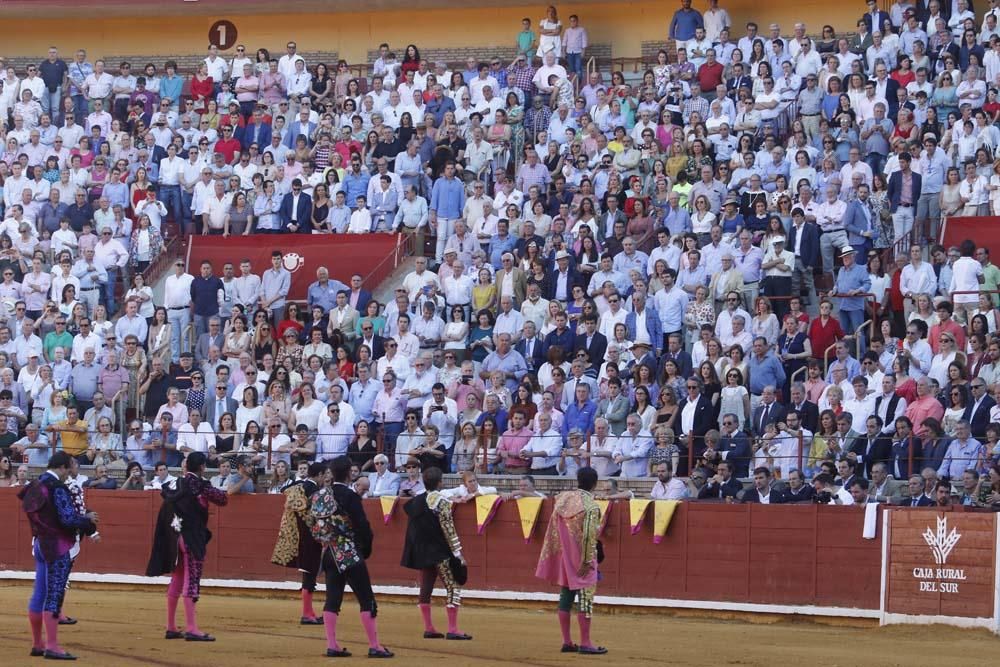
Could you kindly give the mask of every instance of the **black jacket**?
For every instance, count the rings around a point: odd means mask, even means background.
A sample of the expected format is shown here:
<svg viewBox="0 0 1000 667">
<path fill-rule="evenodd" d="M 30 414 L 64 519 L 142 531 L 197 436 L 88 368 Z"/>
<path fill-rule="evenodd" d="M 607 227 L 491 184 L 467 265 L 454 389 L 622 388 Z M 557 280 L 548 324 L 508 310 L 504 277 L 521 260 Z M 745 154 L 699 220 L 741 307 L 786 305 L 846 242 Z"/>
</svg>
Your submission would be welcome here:
<svg viewBox="0 0 1000 667">
<path fill-rule="evenodd" d="M 782 491 L 782 504 L 812 503 L 815 497 L 815 490 L 811 484 L 805 483 L 800 489 L 798 493 L 793 493 L 789 486 Z"/>
<path fill-rule="evenodd" d="M 335 484 L 332 488 L 332 492 L 337 503 L 339 513 L 347 516 L 350 521 L 354 534 L 355 545 L 362 557 L 366 560 L 371 556 L 373 545 L 373 533 L 364 510 L 360 496 L 349 487 L 343 484 Z"/>
<path fill-rule="evenodd" d="M 410 569 L 421 569 L 434 566 L 448 560 L 452 555 L 451 549 L 441 526 L 439 517 L 427 504 L 427 493 L 424 492 L 406 503 L 404 510 L 408 518 L 408 522 L 401 565 Z"/>
<path fill-rule="evenodd" d="M 715 484 L 710 482 L 699 491 L 698 499 L 715 499 L 736 498 L 743 489 L 742 483 L 734 476 L 726 482 L 719 484 Z"/>
</svg>

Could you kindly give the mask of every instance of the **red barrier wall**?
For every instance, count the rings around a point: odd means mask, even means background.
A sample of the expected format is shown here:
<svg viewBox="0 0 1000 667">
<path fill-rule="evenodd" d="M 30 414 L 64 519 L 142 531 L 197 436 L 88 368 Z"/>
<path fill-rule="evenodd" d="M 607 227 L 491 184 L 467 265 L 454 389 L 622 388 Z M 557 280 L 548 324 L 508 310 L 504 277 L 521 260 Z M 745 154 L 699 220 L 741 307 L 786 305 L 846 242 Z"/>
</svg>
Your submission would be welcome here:
<svg viewBox="0 0 1000 667">
<path fill-rule="evenodd" d="M 386 258 L 396 252 L 402 237 L 396 234 L 379 233 L 362 235 L 316 235 L 294 234 L 239 236 L 224 238 L 217 236 L 191 236 L 188 260 L 189 272 L 197 276 L 201 261 L 207 259 L 213 263 L 215 275 L 221 276 L 223 263 L 232 261 L 239 276 L 239 262 L 245 258 L 251 259 L 253 271 L 259 275 L 271 267 L 271 254 L 274 249 L 285 253 L 285 268 L 292 272 L 290 298 L 305 299 L 309 285 L 316 280 L 316 270 L 321 266 L 327 266 L 331 277 L 350 286 L 350 277 L 356 273 L 366 276 Z"/>
<path fill-rule="evenodd" d="M 946 248 L 953 245 L 958 247 L 965 239 L 972 239 L 979 246 L 985 246 L 989 248 L 1000 248 L 1000 228 L 997 224 L 1000 218 L 992 216 L 972 216 L 970 217 L 948 217 L 944 227 L 942 237 L 942 243 Z"/>
<path fill-rule="evenodd" d="M 791 605 L 808 605 L 878 609 L 880 588 L 881 539 L 862 540 L 863 512 L 853 508 L 801 505 L 774 506 L 683 503 L 678 507 L 663 542 L 653 545 L 651 515 L 637 535 L 631 535 L 627 502 L 612 503 L 603 539 L 606 555 L 598 592 L 605 595 Z M 552 501 L 545 501 L 530 543 L 524 544 L 516 504 L 504 502 L 482 535 L 476 535 L 475 506 L 459 505 L 454 513 L 469 565 L 469 589 L 555 592 L 533 575 Z M 235 496 L 227 507 L 211 511 L 210 526 L 215 536 L 208 550 L 205 576 L 231 579 L 296 580 L 297 572 L 269 564 L 283 502 L 279 495 Z M 88 505 L 101 514 L 102 543 L 86 543 L 75 568 L 77 572 L 143 574 L 150 549 L 153 525 L 160 501 L 155 493 L 88 491 Z M 384 526 L 379 502 L 366 500 L 366 509 L 376 535 L 374 554 L 369 563 L 374 584 L 415 586 L 414 573 L 399 566 L 406 519 L 398 505 L 389 524 Z M 5 537 L 0 543 L 0 569 L 33 570 L 29 527 L 12 489 L 0 489 L 0 521 Z"/>
</svg>

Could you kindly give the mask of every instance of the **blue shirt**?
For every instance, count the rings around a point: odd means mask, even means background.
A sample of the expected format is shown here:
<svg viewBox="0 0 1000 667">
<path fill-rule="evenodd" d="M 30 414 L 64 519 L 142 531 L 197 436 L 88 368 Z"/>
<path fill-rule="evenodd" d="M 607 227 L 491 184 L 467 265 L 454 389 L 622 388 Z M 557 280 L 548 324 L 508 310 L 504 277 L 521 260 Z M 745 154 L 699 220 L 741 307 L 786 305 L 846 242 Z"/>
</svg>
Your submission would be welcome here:
<svg viewBox="0 0 1000 667">
<path fill-rule="evenodd" d="M 368 382 L 364 384 L 358 381 L 353 384 L 349 392 L 349 404 L 355 409 L 356 421 L 364 420 L 370 423 L 373 419 L 373 407 L 375 399 L 381 389 L 381 384 L 372 378 L 369 378 Z"/>
<path fill-rule="evenodd" d="M 871 279 L 867 269 L 856 263 L 850 267 L 843 267 L 838 274 L 835 286 L 835 293 L 842 294 L 855 290 L 863 292 L 871 292 Z M 839 297 L 839 310 L 863 310 L 865 297 L 861 296 Z"/>
<path fill-rule="evenodd" d="M 562 426 L 562 433 L 564 438 L 568 436 L 569 431 L 575 428 L 583 432 L 585 437 L 590 435 L 593 431 L 594 424 L 597 406 L 593 401 L 588 399 L 582 406 L 575 401 L 568 406 L 564 413 L 564 418 Z"/>
<path fill-rule="evenodd" d="M 341 183 L 341 188 L 345 193 L 345 201 L 346 205 L 353 209 L 356 208 L 357 197 L 362 195 L 367 196 L 367 188 L 370 178 L 363 173 L 355 174 L 349 170 L 345 175 Z"/>
<path fill-rule="evenodd" d="M 516 239 L 508 233 L 507 238 L 502 238 L 498 235 L 494 235 L 491 239 L 489 244 L 490 262 L 496 270 L 500 270 L 502 266 L 501 258 L 504 253 L 509 252 L 513 253 L 516 245 Z"/>
<path fill-rule="evenodd" d="M 679 207 L 670 211 L 664 217 L 663 224 L 670 232 L 673 235 L 693 231 L 690 215 L 685 209 Z"/>
<path fill-rule="evenodd" d="M 662 332 L 671 333 L 681 331 L 683 324 L 683 318 L 685 310 L 689 302 L 688 295 L 675 285 L 671 290 L 662 290 L 654 296 L 656 308 L 660 318 Z"/>
<path fill-rule="evenodd" d="M 749 390 L 751 394 L 758 395 L 762 394 L 764 387 L 769 386 L 780 388 L 785 382 L 786 374 L 783 366 L 776 356 L 769 351 L 761 361 L 755 353 L 747 357 L 748 374 L 750 379 L 750 385 Z"/>
<path fill-rule="evenodd" d="M 219 311 L 218 298 L 218 292 L 225 289 L 219 277 L 213 276 L 206 278 L 197 275 L 192 281 L 190 288 L 191 299 L 194 305 L 194 314 L 201 316 L 208 316 L 217 315 Z"/>
<path fill-rule="evenodd" d="M 435 182 L 432 191 L 429 210 L 435 212 L 439 218 L 452 219 L 461 219 L 465 201 L 465 190 L 463 182 L 455 177 L 450 178 L 442 177 Z"/>
<path fill-rule="evenodd" d="M 694 38 L 696 28 L 704 26 L 702 15 L 697 10 L 681 8 L 675 12 L 670 25 L 669 35 L 671 39 L 680 40 L 689 40 Z"/>
<path fill-rule="evenodd" d="M 172 76 L 174 77 L 166 76 L 161 77 L 159 90 L 161 99 L 165 99 L 170 98 L 173 107 L 178 104 L 181 96 L 184 83 L 184 79 L 177 75 Z"/>
<path fill-rule="evenodd" d="M 520 381 L 527 372 L 527 365 L 522 355 L 518 352 L 512 349 L 502 358 L 497 350 L 492 352 L 482 361 L 481 371 L 491 373 L 494 371 L 499 371 L 505 374 L 514 374 L 514 379 L 506 378 L 506 386 L 511 392 L 515 392 Z M 507 429 L 504 428 L 499 431 L 502 433 Z"/>
<path fill-rule="evenodd" d="M 485 412 L 481 413 L 476 422 L 477 428 L 481 427 L 486 417 L 492 416 L 495 420 L 497 425 L 497 432 L 504 433 L 508 430 L 508 413 L 501 408 L 495 415 Z"/>
<path fill-rule="evenodd" d="M 942 188 L 946 171 L 952 165 L 942 149 L 936 148 L 933 157 L 930 158 L 923 156 L 919 159 L 921 179 L 921 195 L 934 194 L 940 193 Z"/>
<path fill-rule="evenodd" d="M 324 288 L 318 280 L 309 286 L 307 294 L 307 301 L 310 308 L 317 305 L 323 308 L 324 313 L 328 312 L 336 307 L 336 296 L 339 291 L 347 291 L 350 289 L 340 281 L 330 278 Z"/>
</svg>

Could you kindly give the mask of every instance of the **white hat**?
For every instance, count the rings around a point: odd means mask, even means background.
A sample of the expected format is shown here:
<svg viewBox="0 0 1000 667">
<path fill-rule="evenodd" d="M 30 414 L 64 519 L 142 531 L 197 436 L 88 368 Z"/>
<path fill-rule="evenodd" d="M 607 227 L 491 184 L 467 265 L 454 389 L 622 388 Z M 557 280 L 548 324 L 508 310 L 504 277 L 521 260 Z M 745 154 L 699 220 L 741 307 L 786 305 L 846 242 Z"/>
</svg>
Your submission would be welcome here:
<svg viewBox="0 0 1000 667">
<path fill-rule="evenodd" d="M 850 246 L 845 246 L 841 248 L 839 256 L 842 258 L 848 255 L 853 254 L 856 252 L 854 248 Z"/>
<path fill-rule="evenodd" d="M 782 236 L 774 236 L 770 241 L 771 245 L 775 245 L 779 243 L 785 243 L 785 238 Z"/>
</svg>

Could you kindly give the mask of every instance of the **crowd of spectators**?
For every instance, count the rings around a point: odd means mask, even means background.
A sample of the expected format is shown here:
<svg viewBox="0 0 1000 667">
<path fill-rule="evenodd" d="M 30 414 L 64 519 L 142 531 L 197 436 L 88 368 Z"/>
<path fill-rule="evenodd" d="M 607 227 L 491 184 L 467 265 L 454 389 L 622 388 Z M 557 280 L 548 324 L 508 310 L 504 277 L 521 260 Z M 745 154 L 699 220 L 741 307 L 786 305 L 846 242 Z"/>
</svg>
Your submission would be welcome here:
<svg viewBox="0 0 1000 667">
<path fill-rule="evenodd" d="M 145 64 L 137 77 L 125 61 L 114 75 L 80 49 L 65 63 L 56 49 L 22 73 L 0 61 L 3 207 L 0 247 L 0 435 L 2 479 L 17 478 L 16 463 L 43 464 L 54 446 L 70 453 L 103 484 L 117 484 L 108 469 L 127 468 L 126 485 L 157 488 L 191 451 L 204 451 L 231 492 L 251 491 L 261 469 L 273 473 L 277 490 L 304 461 L 348 454 L 367 493 L 419 481 L 410 471 L 435 466 L 475 479 L 476 471 L 519 475 L 526 494 L 536 476 L 569 475 L 589 464 L 604 477 L 655 478 L 653 497 L 714 497 L 766 502 L 812 498 L 897 497 L 884 484 L 919 478 L 922 490 L 975 475 L 974 503 L 1000 502 L 1000 410 L 992 396 L 1000 387 L 999 274 L 987 247 L 930 245 L 944 216 L 998 213 L 1000 41 L 997 0 L 978 16 L 961 0 L 915 6 L 900 0 L 886 13 L 872 0 L 851 35 L 811 37 L 799 22 L 788 37 L 773 23 L 764 37 L 752 21 L 738 30 L 715 0 L 703 14 L 684 0 L 669 24 L 670 43 L 638 80 L 584 69 L 589 37 L 581 19 L 548 7 L 542 21 L 523 20 L 514 61 L 469 58 L 463 69 L 423 58 L 414 43 L 397 55 L 383 43 L 368 75 L 359 76 L 347 63 L 308 63 L 291 40 L 280 58 L 239 45 L 228 60 L 213 47 L 189 78 L 173 62 Z M 268 268 L 242 260 L 188 267 L 178 258 L 158 303 L 142 275 L 172 235 L 272 235 L 276 249 L 300 235 L 392 232 L 413 236 L 417 264 L 384 305 L 357 274 L 346 285 L 320 268 L 304 303 L 289 299 L 290 276 L 277 249 Z M 737 494 L 738 480 L 753 477 L 755 489 Z"/>
</svg>

